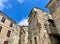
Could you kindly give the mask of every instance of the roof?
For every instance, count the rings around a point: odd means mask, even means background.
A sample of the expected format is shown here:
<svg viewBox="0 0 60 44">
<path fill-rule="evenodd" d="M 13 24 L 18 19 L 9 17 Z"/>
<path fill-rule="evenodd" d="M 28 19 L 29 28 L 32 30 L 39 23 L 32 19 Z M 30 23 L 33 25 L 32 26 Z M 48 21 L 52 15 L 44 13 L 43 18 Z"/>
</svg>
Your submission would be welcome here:
<svg viewBox="0 0 60 44">
<path fill-rule="evenodd" d="M 36 7 L 32 8 L 32 9 L 28 17 L 30 17 L 31 13 L 33 12 L 34 8 L 39 9 L 43 11 L 49 13 L 45 10 L 37 7 Z"/>
<path fill-rule="evenodd" d="M 48 6 L 52 1 L 56 1 L 54 0 L 50 0 L 48 4 L 45 6 L 48 7 Z"/>
<path fill-rule="evenodd" d="M 1 10 L 0 13 L 2 13 L 2 15 L 6 16 L 6 18 L 7 18 L 12 21 L 16 24 L 16 22 L 12 18 L 9 17 L 4 13 Z M 1 14 L 0 15 L 1 15 Z"/>
</svg>

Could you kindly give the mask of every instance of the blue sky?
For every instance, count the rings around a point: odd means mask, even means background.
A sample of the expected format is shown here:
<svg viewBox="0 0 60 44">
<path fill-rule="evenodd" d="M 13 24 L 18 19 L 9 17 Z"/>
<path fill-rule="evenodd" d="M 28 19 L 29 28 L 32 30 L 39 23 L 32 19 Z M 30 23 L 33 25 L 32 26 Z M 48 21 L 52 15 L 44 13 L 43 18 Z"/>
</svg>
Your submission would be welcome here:
<svg viewBox="0 0 60 44">
<path fill-rule="evenodd" d="M 0 0 L 0 10 L 6 14 L 8 16 L 18 23 L 20 25 L 24 25 L 22 24 L 26 25 L 27 24 L 28 26 L 27 19 L 28 21 L 28 16 L 30 12 L 32 9 L 32 8 L 37 7 L 45 10 L 49 12 L 49 10 L 45 7 L 46 5 L 49 1 L 50 0 Z"/>
</svg>

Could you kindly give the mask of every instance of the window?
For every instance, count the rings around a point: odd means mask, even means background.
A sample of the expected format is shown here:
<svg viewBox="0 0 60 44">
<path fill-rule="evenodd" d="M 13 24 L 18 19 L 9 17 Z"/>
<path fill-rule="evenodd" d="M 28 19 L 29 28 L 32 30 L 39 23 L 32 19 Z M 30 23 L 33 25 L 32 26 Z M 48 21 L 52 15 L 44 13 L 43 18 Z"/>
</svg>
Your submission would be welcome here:
<svg viewBox="0 0 60 44">
<path fill-rule="evenodd" d="M 6 19 L 4 16 L 1 21 L 2 22 L 4 23 Z"/>
<path fill-rule="evenodd" d="M 34 41 L 35 39 L 35 44 L 37 44 L 37 40 L 35 36 Z"/>
<path fill-rule="evenodd" d="M 21 39 L 19 39 L 19 44 L 21 44 Z"/>
<path fill-rule="evenodd" d="M 10 24 L 10 27 L 14 26 L 13 25 L 12 21 Z"/>
<path fill-rule="evenodd" d="M 4 44 L 8 44 L 8 41 L 4 41 Z"/>
<path fill-rule="evenodd" d="M 50 19 L 48 21 L 49 23 L 49 27 L 52 33 L 58 33 L 54 22 L 52 19 Z"/>
<path fill-rule="evenodd" d="M 11 32 L 12 31 L 8 30 L 7 37 L 10 37 Z"/>
<path fill-rule="evenodd" d="M 0 33 L 2 29 L 2 28 L 0 25 Z"/>
</svg>

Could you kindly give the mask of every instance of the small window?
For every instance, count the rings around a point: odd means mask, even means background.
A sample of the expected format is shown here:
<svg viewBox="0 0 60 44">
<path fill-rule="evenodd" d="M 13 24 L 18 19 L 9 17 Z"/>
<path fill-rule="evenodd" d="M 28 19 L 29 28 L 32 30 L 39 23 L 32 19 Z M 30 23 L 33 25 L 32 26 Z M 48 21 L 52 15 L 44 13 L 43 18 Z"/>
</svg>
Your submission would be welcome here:
<svg viewBox="0 0 60 44">
<path fill-rule="evenodd" d="M 4 23 L 6 19 L 4 16 L 1 21 L 2 22 Z"/>
<path fill-rule="evenodd" d="M 10 27 L 14 26 L 13 25 L 12 21 L 10 24 Z"/>
<path fill-rule="evenodd" d="M 4 41 L 4 44 L 8 44 L 8 41 Z"/>
<path fill-rule="evenodd" d="M 11 32 L 12 31 L 8 30 L 7 37 L 10 37 Z"/>
<path fill-rule="evenodd" d="M 2 28 L 0 25 L 0 33 L 2 29 Z"/>
<path fill-rule="evenodd" d="M 35 42 L 35 44 L 37 44 L 37 40 L 35 36 L 34 38 Z"/>
</svg>

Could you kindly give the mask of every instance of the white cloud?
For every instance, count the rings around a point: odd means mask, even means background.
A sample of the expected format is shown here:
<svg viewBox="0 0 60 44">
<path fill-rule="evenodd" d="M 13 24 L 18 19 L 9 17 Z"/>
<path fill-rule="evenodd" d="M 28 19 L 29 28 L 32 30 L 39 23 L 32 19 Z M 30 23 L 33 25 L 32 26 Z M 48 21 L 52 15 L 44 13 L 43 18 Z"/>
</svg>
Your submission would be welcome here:
<svg viewBox="0 0 60 44">
<path fill-rule="evenodd" d="M 18 0 L 19 3 L 23 3 L 25 1 L 23 0 Z"/>
<path fill-rule="evenodd" d="M 9 7 L 10 8 L 9 4 L 10 6 L 11 4 L 10 5 L 8 1 L 10 0 L 0 0 L 0 10 L 4 10 L 2 9 Z"/>
<path fill-rule="evenodd" d="M 11 4 L 10 4 L 8 4 L 6 8 L 8 9 L 13 7 L 12 6 Z"/>
<path fill-rule="evenodd" d="M 22 19 L 20 22 L 16 23 L 21 26 L 24 26 L 22 25 L 27 26 L 28 26 L 28 18 L 26 18 Z"/>
</svg>

